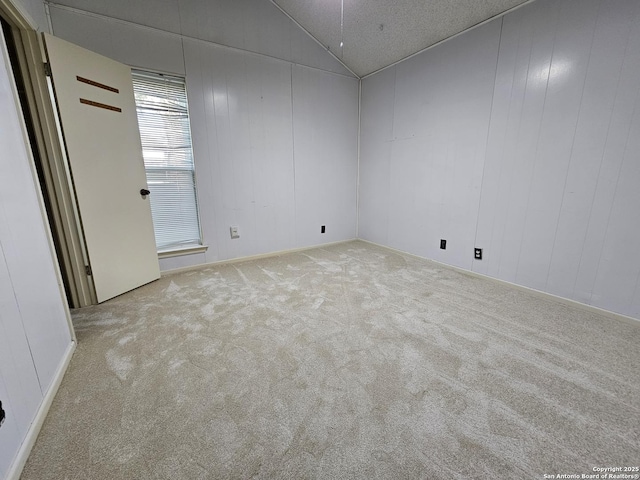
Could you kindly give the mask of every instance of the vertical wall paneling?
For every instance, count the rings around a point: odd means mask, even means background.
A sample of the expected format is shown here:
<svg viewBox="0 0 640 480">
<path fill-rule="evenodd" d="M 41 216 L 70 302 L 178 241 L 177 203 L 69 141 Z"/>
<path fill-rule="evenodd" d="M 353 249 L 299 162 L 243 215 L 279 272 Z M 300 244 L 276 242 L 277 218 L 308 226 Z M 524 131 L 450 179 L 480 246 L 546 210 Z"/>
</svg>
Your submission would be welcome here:
<svg viewBox="0 0 640 480">
<path fill-rule="evenodd" d="M 634 249 L 639 229 L 634 222 L 636 137 L 639 63 L 640 5 L 635 0 L 538 0 L 362 81 L 359 223 L 361 237 L 457 266 L 630 315 L 640 316 L 639 261 Z M 177 266 L 224 259 L 334 240 L 331 235 L 338 232 L 341 239 L 351 236 L 348 217 L 355 215 L 345 184 L 355 178 L 348 156 L 358 148 L 341 135 L 357 124 L 357 104 L 352 110 L 330 102 L 337 98 L 357 99 L 357 82 L 319 71 L 215 46 L 210 41 L 341 74 L 345 69 L 273 6 L 252 0 L 232 2 L 193 0 L 165 0 L 155 14 L 145 17 L 143 7 L 130 9 L 127 2 L 62 0 L 51 6 L 55 33 L 91 49 L 91 32 L 102 27 L 98 48 L 109 57 L 153 69 L 175 72 L 186 65 L 198 181 L 198 193 L 208 253 L 163 261 L 163 265 Z M 162 32 L 139 27 L 136 23 L 202 40 L 182 39 L 186 55 L 167 37 L 167 59 L 144 53 Z M 316 232 L 339 204 L 347 207 L 323 236 Z M 239 224 L 242 238 L 232 243 L 227 232 L 230 224 Z M 476 262 L 472 255 L 474 246 L 484 248 L 484 259 Z M 448 239 L 447 250 L 439 250 L 439 238 Z M 126 46 L 140 44 L 129 54 Z M 97 14 L 83 14 L 66 6 Z"/>
<path fill-rule="evenodd" d="M 556 2 L 558 8 L 553 16 L 555 20 L 555 30 L 552 35 L 553 45 L 547 71 L 539 71 L 542 78 L 546 78 L 545 96 L 539 134 L 537 140 L 526 210 L 522 213 L 526 216 L 515 282 L 541 290 L 545 289 L 558 223 L 574 140 L 578 116 L 580 111 L 585 77 L 598 9 L 598 1 L 582 1 L 581 8 L 575 9 L 571 2 Z M 530 62 L 529 71 L 537 69 L 539 64 Z M 551 18 L 547 18 L 548 24 L 553 25 Z M 542 68 L 547 68 L 546 58 Z"/>
<path fill-rule="evenodd" d="M 613 250 L 626 259 L 624 268 L 609 259 L 601 260 L 606 232 L 610 227 L 613 200 L 622 159 L 625 154 L 637 90 L 631 79 L 638 78 L 637 58 L 631 54 L 638 27 L 638 2 L 617 2 L 614 6 L 597 1 L 581 2 L 560 2 L 540 1 L 505 16 L 495 92 L 504 87 L 503 95 L 494 95 L 491 131 L 486 162 L 477 241 L 489 241 L 483 262 L 474 262 L 474 270 L 565 297 L 637 316 L 630 308 L 638 271 L 631 248 L 624 243 Z M 610 291 L 601 298 L 592 298 L 593 288 L 599 271 Z M 621 214 L 628 223 L 630 210 L 622 207 Z M 627 272 L 624 281 L 619 274 Z M 604 275 L 602 270 L 613 269 Z"/>
<path fill-rule="evenodd" d="M 575 296 L 581 301 L 590 301 L 599 266 L 613 201 L 618 183 L 623 158 L 631 132 L 631 122 L 638 100 L 638 75 L 640 71 L 640 57 L 629 53 L 640 48 L 640 28 L 638 28 L 638 2 L 626 2 L 629 12 L 617 9 L 619 19 L 607 29 L 609 41 L 595 44 L 593 48 L 609 48 L 603 54 L 602 61 L 612 62 L 609 69 L 601 72 L 593 79 L 600 82 L 599 91 L 590 96 L 596 101 L 601 100 L 598 116 L 594 114 L 593 119 L 598 132 L 590 141 L 599 140 L 597 148 L 592 151 L 597 168 L 591 180 L 590 200 L 588 197 L 589 217 L 585 229 L 584 243 L 579 247 L 579 264 L 575 281 Z"/>
<path fill-rule="evenodd" d="M 206 255 L 208 261 L 212 261 L 288 249 L 294 246 L 293 227 L 293 172 L 290 65 L 273 59 L 232 51 L 202 42 L 185 40 L 188 85 L 198 193 L 201 220 L 205 241 L 210 247 Z M 232 224 L 240 227 L 240 239 L 230 239 L 229 228 Z"/>
<path fill-rule="evenodd" d="M 23 439 L 42 399 L 42 394 L 22 322 L 18 305 L 15 298 L 9 270 L 6 264 L 4 252 L 0 243 L 0 399 L 3 403 L 3 408 L 7 413 L 7 417 L 0 431 L 0 478 L 4 478 Z"/>
<path fill-rule="evenodd" d="M 357 139 L 358 125 L 358 80 L 322 72 L 294 65 L 292 71 L 295 175 L 295 210 L 296 244 L 306 246 L 355 238 L 356 218 Z M 321 225 L 326 225 L 326 233 L 321 235 Z"/>
<path fill-rule="evenodd" d="M 474 262 L 474 268 L 483 273 L 493 274 L 502 279 L 515 282 L 518 271 L 527 222 L 532 186 L 545 110 L 546 89 L 548 84 L 557 14 L 558 4 L 547 2 L 531 15 L 518 16 L 518 11 L 512 16 L 504 17 L 496 82 L 502 89 L 495 92 L 488 149 L 489 154 L 485 161 L 485 173 L 483 181 L 483 196 L 490 198 L 493 194 L 495 202 L 482 204 L 479 214 L 477 243 L 481 243 L 485 254 L 482 261 Z M 537 261 L 539 253 L 526 251 L 523 255 L 532 255 Z M 550 231 L 546 230 L 539 233 L 552 239 Z M 537 211 L 542 206 L 533 206 Z M 505 127 L 500 131 L 501 123 Z"/>
<path fill-rule="evenodd" d="M 347 239 L 355 237 L 358 107 L 358 79 L 344 74 L 344 67 L 334 68 L 337 62 L 269 2 L 203 2 L 196 0 L 180 0 L 180 25 L 148 22 L 150 28 L 126 22 L 140 22 L 136 8 L 128 15 L 125 4 L 118 2 L 105 6 L 98 2 L 60 2 L 94 11 L 90 13 L 54 5 L 50 7 L 54 32 L 58 36 L 117 60 L 140 68 L 186 75 L 196 173 L 198 203 L 204 241 L 209 247 L 206 253 L 161 259 L 161 269 L 169 269 Z M 229 228 L 233 224 L 240 228 L 240 239 L 230 239 Z M 298 54 L 305 57 L 302 62 L 315 68 L 291 64 Z M 327 223 L 327 234 L 320 235 L 320 221 Z M 211 42 L 225 43 L 236 48 L 229 48 Z M 259 54 L 238 49 L 257 50 Z M 118 20 L 100 15 L 113 15 Z M 186 37 L 175 35 L 181 31 Z"/>
<path fill-rule="evenodd" d="M 505 181 L 503 175 L 508 176 L 515 167 L 516 159 L 506 156 L 505 138 L 514 138 L 519 128 L 518 120 L 524 101 L 522 84 L 527 80 L 527 69 L 522 60 L 526 55 L 517 54 L 523 50 L 530 51 L 523 42 L 509 43 L 501 41 L 496 72 L 486 157 L 484 165 L 483 179 L 475 240 L 475 246 L 483 249 L 484 261 L 474 262 L 473 269 L 481 273 L 497 276 L 497 269 L 489 270 L 489 258 L 502 250 L 502 246 L 493 241 L 492 235 L 495 218 L 504 218 L 510 205 L 499 200 L 512 185 Z M 502 23 L 501 37 L 524 28 L 520 21 Z M 512 149 L 514 141 L 509 145 Z"/>
<path fill-rule="evenodd" d="M 2 397 L 3 407 L 7 412 L 5 422 L 2 428 L 4 431 L 0 430 L 0 478 L 5 478 L 10 468 L 16 453 L 17 447 L 16 439 L 24 438 L 24 431 L 20 428 L 19 423 L 16 419 L 12 409 L 13 403 L 9 394 L 9 391 L 5 385 L 2 372 L 0 370 L 0 399 Z"/>
<path fill-rule="evenodd" d="M 0 237 L 7 267 L 10 273 L 15 297 L 20 309 L 21 318 L 31 347 L 31 354 L 35 363 L 42 390 L 46 391 L 62 356 L 68 346 L 70 339 L 65 307 L 62 300 L 46 230 L 30 165 L 30 159 L 25 146 L 26 138 L 23 134 L 20 118 L 15 106 L 8 69 L 4 66 L 2 89 L 2 105 L 7 105 L 0 119 L 0 131 L 3 137 L 3 154 L 0 158 L 2 173 L 0 180 Z"/>
<path fill-rule="evenodd" d="M 640 48 L 640 5 L 636 2 L 629 2 L 627 18 L 622 18 L 610 29 L 611 35 L 616 27 L 626 40 L 624 47 L 620 46 L 616 56 L 622 64 L 618 71 L 612 71 L 612 81 L 607 87 L 615 97 L 611 106 L 611 115 L 604 142 L 602 156 L 596 183 L 584 245 L 582 249 L 575 291 L 580 298 L 589 296 L 591 302 L 604 308 L 616 309 L 612 302 L 630 303 L 628 313 L 640 318 L 640 309 L 636 301 L 631 300 L 630 288 L 635 284 L 637 289 L 638 257 L 637 246 L 634 242 L 640 230 L 637 219 L 638 202 L 634 203 L 634 196 L 627 193 L 638 183 L 637 171 L 631 166 L 638 163 L 640 149 L 637 143 L 638 131 L 637 115 L 640 108 L 640 91 L 638 81 L 640 77 L 640 58 L 637 54 Z M 625 31 L 624 26 L 631 22 L 629 30 Z"/>
<path fill-rule="evenodd" d="M 66 307 L 55 268 L 55 260 L 42 209 L 28 150 L 28 144 L 16 98 L 12 75 L 3 37 L 0 30 L 0 143 L 2 150 L 0 157 L 0 396 L 8 416 L 0 431 L 0 477 L 4 478 L 12 464 L 38 411 L 71 342 Z"/>
<path fill-rule="evenodd" d="M 389 155 L 391 170 L 380 160 L 381 141 L 372 137 L 373 125 L 383 126 L 380 115 L 391 115 L 374 106 L 388 100 L 394 89 L 379 87 L 390 78 L 384 71 L 364 80 L 361 149 L 360 225 L 362 237 L 515 283 L 640 318 L 640 253 L 640 222 L 638 218 L 640 171 L 637 160 L 640 153 L 640 86 L 640 4 L 633 0 L 610 2 L 602 0 L 538 0 L 489 23 L 502 26 L 491 104 L 478 105 L 476 117 L 457 107 L 479 82 L 462 85 L 452 94 L 459 77 L 477 76 L 482 67 L 468 62 L 452 63 L 472 53 L 479 40 L 473 41 L 475 29 L 394 67 L 396 71 L 392 145 Z M 487 146 L 480 161 L 482 185 L 477 214 L 462 215 L 456 199 L 465 197 L 448 186 L 475 188 L 456 169 L 456 162 L 438 161 L 447 157 L 446 140 L 454 137 L 456 145 L 464 145 L 475 130 L 487 130 L 481 111 L 490 112 Z M 388 199 L 389 224 L 385 231 L 374 224 L 373 207 Z M 471 260 L 470 244 L 484 248 L 482 261 Z M 462 151 L 458 165 L 472 166 L 472 151 Z M 437 251 L 433 237 L 448 239 L 447 251 Z M 375 188 L 387 174 L 390 179 L 391 193 Z M 450 250 L 451 243 L 465 244 L 460 259 Z M 439 98 L 447 99 L 448 110 L 439 112 Z M 416 162 L 420 156 L 433 159 L 432 164 Z M 468 229 L 477 223 L 475 237 Z M 447 51 L 461 38 L 455 51 Z"/>
<path fill-rule="evenodd" d="M 388 244 L 390 192 L 389 176 L 391 148 L 393 141 L 393 113 L 395 97 L 395 89 L 396 67 L 391 67 L 362 82 L 362 94 L 360 146 L 359 209 L 359 237 L 381 244 Z"/>
<path fill-rule="evenodd" d="M 363 81 L 360 180 L 360 236 L 400 249 L 469 269 L 471 265 L 477 216 L 499 45 L 500 21 L 492 22 L 425 52 Z M 446 252 L 438 248 L 440 239 L 448 239 Z"/>
<path fill-rule="evenodd" d="M 548 288 L 565 297 L 575 295 L 576 300 L 589 301 L 589 297 L 574 291 L 581 262 L 597 265 L 601 255 L 583 256 L 585 242 L 594 204 L 596 190 L 608 136 L 612 133 L 610 129 L 617 95 L 619 89 L 624 58 L 623 52 L 629 48 L 640 48 L 636 38 L 636 46 L 629 44 L 632 23 L 637 10 L 637 2 L 623 2 L 614 10 L 601 3 L 594 30 L 587 70 L 585 74 L 583 92 L 575 134 L 573 148 L 569 166 L 548 277 Z M 594 219 L 600 224 L 599 231 L 605 231 L 603 221 Z"/>
<path fill-rule="evenodd" d="M 623 305 L 628 308 L 630 314 L 640 315 L 637 301 L 640 272 L 640 255 L 637 251 L 640 244 L 640 218 L 638 214 L 640 203 L 640 138 L 640 88 L 638 81 L 640 70 L 635 75 L 636 81 L 635 98 L 630 94 L 627 100 L 633 104 L 633 114 L 616 184 L 615 194 L 612 202 L 591 300 L 595 304 L 610 309 Z"/>
</svg>

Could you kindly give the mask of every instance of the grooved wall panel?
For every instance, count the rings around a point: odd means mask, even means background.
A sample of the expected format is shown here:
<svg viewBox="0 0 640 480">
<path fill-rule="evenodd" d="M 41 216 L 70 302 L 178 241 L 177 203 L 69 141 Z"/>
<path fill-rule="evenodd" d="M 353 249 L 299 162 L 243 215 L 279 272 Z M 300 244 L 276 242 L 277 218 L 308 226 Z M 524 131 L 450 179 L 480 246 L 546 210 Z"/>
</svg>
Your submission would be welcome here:
<svg viewBox="0 0 640 480">
<path fill-rule="evenodd" d="M 358 81 L 293 65 L 292 83 L 293 93 L 293 129 L 295 172 L 295 218 L 296 242 L 302 245 L 314 245 L 354 238 L 356 234 L 356 200 L 358 113 Z M 326 234 L 321 234 L 321 225 L 326 225 Z"/>
<path fill-rule="evenodd" d="M 256 2 L 204 2 L 181 0 L 181 23 L 177 25 L 169 3 L 161 3 L 159 10 L 168 9 L 168 18 L 156 21 L 151 17 L 147 23 L 166 32 L 54 5 L 50 7 L 55 35 L 129 65 L 151 70 L 186 75 L 196 173 L 197 197 L 204 241 L 209 247 L 205 253 L 160 259 L 162 270 L 355 238 L 358 110 L 358 79 L 332 72 L 335 61 L 302 31 L 266 1 L 255 11 L 248 8 Z M 132 22 L 140 22 L 138 7 L 118 2 L 112 4 L 63 2 L 73 7 L 82 6 L 97 13 Z M 249 50 L 260 44 L 259 54 L 211 43 L 224 42 L 232 46 Z M 230 225 L 239 226 L 240 238 L 231 240 L 229 230 Z M 170 33 L 180 32 L 181 24 L 183 33 L 204 39 L 180 38 Z M 316 68 L 291 63 L 288 59 L 297 59 Z M 320 235 L 320 224 L 327 224 L 327 234 Z M 165 23 L 173 17 L 171 27 Z"/>
<path fill-rule="evenodd" d="M 360 235 L 364 238 L 535 289 L 640 318 L 640 217 L 636 214 L 640 204 L 640 107 L 640 3 L 632 0 L 609 2 L 602 0 L 538 0 L 489 23 L 500 40 L 497 62 L 476 65 L 464 60 L 478 44 L 478 28 L 395 66 L 395 78 L 385 71 L 364 80 L 360 174 Z M 462 174 L 451 176 L 461 164 L 441 154 L 442 139 L 454 136 L 456 147 L 473 141 L 476 131 L 489 132 L 485 151 L 462 151 L 466 173 L 476 167 L 475 181 L 480 178 L 481 194 L 474 197 L 475 182 L 465 182 Z M 477 88 L 477 81 L 461 86 L 455 96 L 450 89 L 460 81 L 494 69 L 490 99 L 475 111 L 460 107 L 464 98 Z M 381 138 L 372 138 L 392 114 L 394 146 L 388 153 L 380 147 Z M 437 101 L 423 101 L 425 90 L 435 99 L 448 98 L 449 111 L 439 110 Z M 459 187 L 470 190 L 464 201 L 469 215 L 455 215 L 461 210 Z M 378 219 L 371 212 L 387 197 L 389 206 Z M 428 211 L 435 210 L 458 227 L 453 229 Z M 432 130 L 438 132 L 420 144 L 412 139 Z M 473 246 L 484 248 L 482 261 L 473 260 Z M 447 251 L 436 250 L 438 237 L 448 239 Z M 388 194 L 383 180 L 388 171 L 394 193 Z M 384 229 L 377 220 L 396 219 Z M 404 66 L 412 62 L 422 64 L 422 70 Z M 379 107 L 393 98 L 394 109 Z M 394 147 L 401 140 L 412 144 L 405 148 Z M 436 81 L 431 70 L 438 70 L 442 78 Z M 488 127 L 480 112 L 490 116 Z M 413 99 L 414 108 L 402 98 Z M 449 249 L 460 243 L 463 250 Z"/>
<path fill-rule="evenodd" d="M 389 235 L 389 214 L 391 198 L 390 179 L 390 159 L 393 140 L 393 116 L 395 92 L 396 67 L 391 67 L 371 77 L 362 83 L 362 111 L 360 127 L 361 144 L 360 157 L 359 182 L 358 236 L 387 246 Z"/>
<path fill-rule="evenodd" d="M 185 41 L 185 49 L 188 72 L 187 80 L 196 170 L 197 187 L 202 229 L 210 248 L 205 254 L 208 261 L 238 257 L 291 248 L 295 243 L 294 220 L 293 161 L 290 64 L 226 50 L 203 42 Z M 231 240 L 229 230 L 230 225 L 239 225 L 240 239 Z"/>
<path fill-rule="evenodd" d="M 470 269 L 472 258 L 468 253 L 473 247 L 490 115 L 500 35 L 500 22 L 492 22 L 368 78 L 363 81 L 360 174 L 360 213 L 359 236 L 395 248 Z M 440 238 L 448 240 L 447 251 L 439 250 Z"/>
<path fill-rule="evenodd" d="M 1 29 L 0 30 L 0 143 L 2 150 L 0 157 L 0 395 L 7 417 L 0 431 L 0 478 L 5 478 L 35 416 L 71 341 L 71 336 L 67 322 L 67 313 L 54 264 L 55 259 L 49 239 L 28 151 L 28 142 L 22 123 L 20 110 L 15 98 L 13 79 Z"/>
</svg>

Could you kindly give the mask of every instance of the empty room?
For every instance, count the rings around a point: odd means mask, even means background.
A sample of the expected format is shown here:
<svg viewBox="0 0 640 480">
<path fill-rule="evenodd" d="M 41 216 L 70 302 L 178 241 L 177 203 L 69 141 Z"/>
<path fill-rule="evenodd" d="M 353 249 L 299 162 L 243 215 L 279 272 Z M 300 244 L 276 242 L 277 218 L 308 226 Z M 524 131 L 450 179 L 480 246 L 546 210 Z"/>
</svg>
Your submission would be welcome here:
<svg viewBox="0 0 640 480">
<path fill-rule="evenodd" d="M 0 480 L 82 479 L 640 479 L 640 0 L 135 0 L 0 0 Z"/>
</svg>

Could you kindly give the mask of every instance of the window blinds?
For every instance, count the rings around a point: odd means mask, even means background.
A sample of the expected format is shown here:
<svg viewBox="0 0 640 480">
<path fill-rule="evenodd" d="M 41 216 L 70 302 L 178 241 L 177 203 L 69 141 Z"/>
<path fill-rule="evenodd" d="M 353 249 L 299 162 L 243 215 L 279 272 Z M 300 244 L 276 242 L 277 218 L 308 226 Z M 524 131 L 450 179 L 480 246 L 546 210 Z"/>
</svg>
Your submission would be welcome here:
<svg viewBox="0 0 640 480">
<path fill-rule="evenodd" d="M 177 249 L 181 247 L 201 244 L 195 189 L 195 176 L 185 84 L 184 79 L 164 75 L 133 71 L 132 75 L 143 154 L 150 198 L 157 250 Z"/>
</svg>

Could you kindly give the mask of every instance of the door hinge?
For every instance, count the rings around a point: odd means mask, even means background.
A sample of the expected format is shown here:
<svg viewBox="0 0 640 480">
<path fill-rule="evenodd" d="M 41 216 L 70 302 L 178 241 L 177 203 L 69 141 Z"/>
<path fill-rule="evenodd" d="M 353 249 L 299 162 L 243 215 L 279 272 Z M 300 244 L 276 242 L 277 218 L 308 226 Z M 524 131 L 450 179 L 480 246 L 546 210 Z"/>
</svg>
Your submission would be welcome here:
<svg viewBox="0 0 640 480">
<path fill-rule="evenodd" d="M 90 265 L 86 265 L 85 268 L 86 275 L 91 276 L 92 276 L 92 270 Z"/>
<path fill-rule="evenodd" d="M 50 63 L 46 62 L 44 64 L 44 71 L 46 76 L 50 77 L 52 76 Z"/>
</svg>

